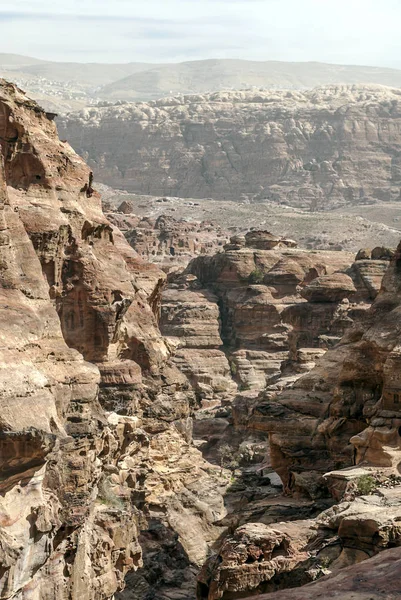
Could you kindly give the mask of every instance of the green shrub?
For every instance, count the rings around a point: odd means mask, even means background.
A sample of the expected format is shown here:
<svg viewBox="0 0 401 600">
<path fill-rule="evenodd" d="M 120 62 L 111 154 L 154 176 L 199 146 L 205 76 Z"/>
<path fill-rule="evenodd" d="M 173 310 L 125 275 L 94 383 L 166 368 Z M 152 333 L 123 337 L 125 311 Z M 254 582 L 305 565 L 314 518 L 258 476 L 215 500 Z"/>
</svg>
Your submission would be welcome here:
<svg viewBox="0 0 401 600">
<path fill-rule="evenodd" d="M 357 488 L 359 495 L 371 495 L 377 486 L 377 482 L 373 476 L 366 474 L 360 476 L 357 480 Z"/>
<path fill-rule="evenodd" d="M 233 449 L 227 444 L 225 444 L 220 447 L 218 451 L 220 458 L 220 463 L 221 467 L 228 467 L 234 457 L 233 454 Z"/>
<path fill-rule="evenodd" d="M 264 275 L 263 271 L 261 269 L 257 268 L 251 272 L 249 276 L 248 281 L 250 284 L 259 284 L 263 283 Z"/>
</svg>

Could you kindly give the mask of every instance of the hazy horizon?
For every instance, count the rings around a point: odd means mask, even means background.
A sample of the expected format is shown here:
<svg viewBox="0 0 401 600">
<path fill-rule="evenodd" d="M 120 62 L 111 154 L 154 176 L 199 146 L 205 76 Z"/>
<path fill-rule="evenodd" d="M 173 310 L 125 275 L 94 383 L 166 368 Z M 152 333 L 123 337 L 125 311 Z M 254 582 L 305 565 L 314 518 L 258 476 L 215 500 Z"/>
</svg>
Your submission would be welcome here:
<svg viewBox="0 0 401 600">
<path fill-rule="evenodd" d="M 44 60 L 86 63 L 128 63 L 132 62 L 173 63 L 212 59 L 297 62 L 319 62 L 341 65 L 369 66 L 401 68 L 401 41 L 398 34 L 398 24 L 401 20 L 401 4 L 396 0 L 340 0 L 334 5 L 318 0 L 151 0 L 144 2 L 121 0 L 110 3 L 105 0 L 71 0 L 68 5 L 62 4 L 58 6 L 49 0 L 4 0 L 0 9 L 0 52 L 23 55 Z"/>
<path fill-rule="evenodd" d="M 343 63 L 337 63 L 326 61 L 313 60 L 307 61 L 291 61 L 268 59 L 226 58 L 228 59 L 213 57 L 185 60 L 153 61 L 128 61 L 114 62 L 106 61 L 66 60 L 45 59 L 37 56 L 16 53 L 4 52 L 0 49 L 0 56 L 4 55 L 17 56 L 23 58 L 31 59 L 44 62 L 65 63 L 89 65 L 91 64 L 112 65 L 116 64 L 125 65 L 137 63 L 147 63 L 156 67 L 158 65 L 169 65 L 187 63 L 193 63 L 207 61 L 221 61 L 219 60 L 253 62 L 258 63 L 273 62 L 289 64 L 326 64 L 336 66 L 377 68 L 401 70 L 401 61 L 399 67 L 392 67 L 380 66 L 369 64 Z"/>
</svg>

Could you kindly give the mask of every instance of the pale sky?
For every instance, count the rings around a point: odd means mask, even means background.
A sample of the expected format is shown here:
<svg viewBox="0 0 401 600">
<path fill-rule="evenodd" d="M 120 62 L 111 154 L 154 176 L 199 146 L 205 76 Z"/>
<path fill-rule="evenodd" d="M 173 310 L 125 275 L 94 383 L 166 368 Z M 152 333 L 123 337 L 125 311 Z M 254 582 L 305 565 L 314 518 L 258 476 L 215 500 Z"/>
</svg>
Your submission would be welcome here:
<svg viewBox="0 0 401 600">
<path fill-rule="evenodd" d="M 212 58 L 238 58 L 256 60 L 313 61 L 347 64 L 361 64 L 401 68 L 401 0 L 12 0 L 0 0 L 0 52 L 23 54 L 43 59 L 80 62 L 174 62 Z"/>
</svg>

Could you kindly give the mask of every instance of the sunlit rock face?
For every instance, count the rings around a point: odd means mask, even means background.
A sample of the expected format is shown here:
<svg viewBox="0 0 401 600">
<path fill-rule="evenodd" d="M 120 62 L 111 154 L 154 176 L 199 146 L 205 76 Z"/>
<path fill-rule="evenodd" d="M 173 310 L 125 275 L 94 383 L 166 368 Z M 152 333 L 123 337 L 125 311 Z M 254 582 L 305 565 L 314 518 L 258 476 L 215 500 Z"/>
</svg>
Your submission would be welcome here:
<svg viewBox="0 0 401 600">
<path fill-rule="evenodd" d="M 272 463 L 287 487 L 295 493 L 324 494 L 325 485 L 321 477 L 323 473 L 356 464 L 365 464 L 398 470 L 401 463 L 401 424 L 399 368 L 400 354 L 399 293 L 400 283 L 400 246 L 384 275 L 381 288 L 370 309 L 357 319 L 353 327 L 346 332 L 338 345 L 324 355 L 314 369 L 274 397 L 262 395 L 251 420 L 255 429 L 269 433 Z M 366 269 L 368 261 L 363 258 L 355 262 L 349 275 L 364 273 L 368 291 L 374 281 Z M 321 295 L 319 279 L 315 279 L 303 295 Z M 333 288 L 331 279 L 328 292 L 332 294 Z M 339 287 L 344 289 L 344 280 Z M 373 260 L 372 269 L 377 267 Z"/>
<path fill-rule="evenodd" d="M 389 260 L 354 260 L 354 255 L 339 251 L 310 251 L 296 248 L 293 241 L 279 238 L 262 231 L 251 231 L 242 239 L 235 235 L 223 251 L 211 256 L 197 257 L 188 265 L 186 279 L 170 277 L 169 289 L 162 304 L 162 326 L 167 335 L 175 335 L 183 346 L 187 344 L 184 327 L 191 332 L 191 325 L 196 329 L 199 315 L 211 314 L 201 309 L 202 299 L 208 298 L 208 308 L 212 303 L 219 308 L 218 321 L 214 318 L 215 326 L 219 326 L 221 345 L 230 362 L 233 377 L 242 391 L 267 389 L 280 379 L 307 372 L 326 351 L 340 341 L 345 331 L 351 327 L 354 320 L 364 314 L 377 294 L 381 280 L 389 264 Z M 199 298 L 198 313 L 189 309 L 183 300 Z"/>
<path fill-rule="evenodd" d="M 51 300 L 46 272 L 42 274 L 40 258 L 34 247 L 52 235 L 49 232 L 69 232 L 65 214 L 68 206 L 84 204 L 87 193 L 80 191 L 88 181 L 89 171 L 70 149 L 64 153 L 57 139 L 54 123 L 35 104 L 26 99 L 18 90 L 2 81 L 0 86 L 1 345 L 0 402 L 1 402 L 1 598 L 108 598 L 122 585 L 128 568 L 138 568 L 141 563 L 141 551 L 137 543 L 137 519 L 131 510 L 115 510 L 112 506 L 99 502 L 99 485 L 104 476 L 103 463 L 114 460 L 104 441 L 115 436 L 98 402 L 99 368 L 83 359 L 76 349 L 67 346 L 54 302 Z M 60 259 L 57 268 L 61 271 L 65 254 L 60 237 L 56 244 Z"/>
<path fill-rule="evenodd" d="M 177 561 L 177 588 L 181 588 L 179 573 L 190 567 L 189 587 L 194 587 L 194 572 L 207 558 L 209 544 L 222 530 L 211 523 L 226 512 L 221 495 L 226 484 L 218 469 L 209 468 L 191 442 L 191 405 L 193 392 L 188 379 L 168 363 L 170 351 L 158 328 L 160 297 L 165 275 L 155 267 L 142 261 L 117 229 L 103 216 L 99 195 L 93 191 L 91 171 L 69 145 L 59 141 L 53 119 L 15 87 L 0 80 L 0 309 L 1 327 L 0 406 L 1 489 L 0 508 L 0 597 L 21 600 L 107 600 L 124 587 L 126 573 L 138 570 L 149 587 L 162 587 L 166 581 L 149 579 L 149 565 L 143 565 L 139 528 L 146 534 L 149 519 L 170 533 L 159 545 L 185 554 L 186 563 Z"/>
<path fill-rule="evenodd" d="M 288 523 L 274 516 L 271 506 L 261 506 L 253 522 L 244 522 L 226 536 L 215 553 L 204 566 L 198 578 L 197 599 L 202 600 L 231 600 L 254 597 L 285 599 L 318 597 L 337 598 L 369 597 L 375 600 L 383 596 L 396 599 L 400 558 L 401 530 L 398 524 L 401 477 L 401 422 L 399 372 L 400 352 L 399 298 L 400 294 L 400 251 L 400 245 L 395 252 L 385 252 L 388 258 L 392 257 L 372 306 L 361 311 L 339 343 L 323 355 L 313 369 L 280 391 L 268 387 L 258 397 L 248 418 L 248 426 L 269 435 L 270 467 L 278 473 L 284 484 L 285 495 L 277 498 L 275 507 L 292 502 Z M 380 253 L 376 250 L 359 256 L 346 275 L 333 273 L 315 278 L 300 294 L 312 305 L 333 301 L 347 291 L 360 299 L 359 262 L 371 260 Z M 307 501 L 316 505 L 329 496 L 335 504 L 312 519 L 303 519 L 302 512 Z M 366 279 L 365 294 L 370 295 L 372 280 Z M 376 580 L 381 582 L 377 590 Z"/>
<path fill-rule="evenodd" d="M 266 432 L 249 421 L 254 406 L 259 404 L 258 395 L 262 394 L 269 399 L 311 370 L 328 349 L 337 344 L 356 319 L 362 318 L 378 291 L 382 277 L 389 264 L 389 259 L 371 260 L 372 251 L 366 250 L 364 260 L 342 251 L 311 251 L 297 248 L 294 241 L 260 230 L 251 230 L 245 236 L 234 235 L 222 250 L 211 256 L 202 255 L 193 259 L 186 269 L 170 273 L 162 298 L 160 327 L 173 349 L 172 360 L 194 385 L 198 408 L 194 423 L 194 436 L 201 442 L 204 455 L 214 462 L 219 462 L 219 450 L 229 445 L 239 457 L 240 465 L 245 466 L 243 448 L 247 448 L 248 460 L 252 463 L 266 461 Z M 373 263 L 375 276 L 371 278 L 368 263 Z"/>
<path fill-rule="evenodd" d="M 200 571 L 199 598 L 237 598 L 307 582 L 320 568 L 310 557 L 310 541 L 323 559 L 341 568 L 400 542 L 397 494 L 381 491 L 349 505 L 346 500 L 312 521 L 316 500 L 336 487 L 339 467 L 367 463 L 396 473 L 400 462 L 399 308 L 400 252 L 382 248 L 361 251 L 357 258 L 342 252 L 307 252 L 294 247 L 294 242 L 257 230 L 246 236 L 234 236 L 221 253 L 196 258 L 184 273 L 172 274 L 163 302 L 160 295 L 167 276 L 155 266 L 144 262 L 103 214 L 89 168 L 57 135 L 53 119 L 17 89 L 1 80 L 0 85 L 0 482 L 0 598 L 7 600 L 141 600 L 145 597 L 195 598 L 195 577 Z M 251 441 L 253 456 L 261 459 L 258 442 L 269 437 L 271 463 L 284 483 L 287 496 L 268 497 L 266 523 L 246 523 L 261 507 L 248 508 L 239 491 L 238 505 L 244 514 L 227 520 L 230 477 L 225 468 L 206 462 L 192 440 L 194 406 L 203 410 L 221 410 L 220 417 L 197 422 L 199 436 Z M 274 524 L 292 511 L 305 516 L 304 522 Z M 217 555 L 201 569 L 214 549 Z M 159 315 L 166 338 L 159 332 Z"/>
<path fill-rule="evenodd" d="M 102 182 L 116 188 L 143 194 L 233 200 L 269 201 L 312 210 L 318 210 L 379 200 L 386 201 L 400 198 L 401 168 L 399 153 L 401 142 L 401 115 L 399 89 L 361 85 L 324 87 L 306 91 L 228 91 L 101 107 L 91 107 L 59 119 L 60 132 L 88 162 Z"/>
</svg>

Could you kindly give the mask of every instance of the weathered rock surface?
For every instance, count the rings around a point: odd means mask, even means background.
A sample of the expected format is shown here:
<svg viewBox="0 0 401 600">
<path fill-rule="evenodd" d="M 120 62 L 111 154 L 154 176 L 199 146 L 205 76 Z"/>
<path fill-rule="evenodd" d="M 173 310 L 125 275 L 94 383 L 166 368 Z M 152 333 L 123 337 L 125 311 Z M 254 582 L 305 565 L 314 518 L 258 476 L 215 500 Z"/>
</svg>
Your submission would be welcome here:
<svg viewBox="0 0 401 600">
<path fill-rule="evenodd" d="M 401 550 L 397 547 L 382 553 L 375 557 L 356 565 L 344 569 L 337 573 L 327 576 L 316 582 L 297 589 L 291 589 L 265 595 L 259 595 L 260 600 L 309 600 L 313 598 L 324 600 L 328 599 L 337 600 L 397 600 L 399 596 L 399 571 L 401 564 Z"/>
<path fill-rule="evenodd" d="M 373 495 L 360 496 L 333 506 L 312 520 L 294 520 L 290 522 L 276 522 L 268 526 L 262 522 L 248 523 L 237 528 L 233 534 L 226 536 L 217 555 L 209 559 L 199 574 L 197 596 L 198 600 L 233 599 L 246 597 L 247 592 L 257 596 L 261 594 L 287 588 L 302 586 L 329 573 L 335 573 L 351 565 L 355 565 L 389 548 L 401 545 L 401 529 L 398 523 L 400 518 L 399 483 L 387 489 L 385 482 Z M 275 498 L 278 504 L 281 498 Z"/>
<path fill-rule="evenodd" d="M 228 241 L 230 235 L 213 222 L 190 222 L 182 219 L 178 220 L 168 215 L 161 215 L 156 219 L 146 218 L 138 219 L 132 213 L 132 207 L 125 203 L 122 210 L 119 206 L 119 213 L 106 211 L 107 218 L 121 230 L 130 244 L 142 259 L 152 262 L 167 272 L 174 268 L 186 266 L 193 257 L 205 254 L 213 254 Z"/>
<path fill-rule="evenodd" d="M 399 360 L 399 330 L 398 323 L 400 282 L 398 268 L 400 248 L 384 276 L 381 290 L 365 317 L 356 321 L 355 326 L 347 332 L 337 347 L 327 353 L 314 369 L 276 397 L 268 396 L 260 401 L 253 418 L 254 427 L 269 432 L 272 463 L 290 489 L 307 491 L 310 495 L 318 493 L 319 474 L 366 460 L 372 464 L 391 466 L 394 460 L 391 448 L 397 450 L 399 443 L 398 428 L 400 424 L 398 371 L 396 366 Z M 355 267 L 366 261 L 356 261 Z M 287 434 L 289 427 L 292 432 L 291 438 Z"/>
<path fill-rule="evenodd" d="M 93 191 L 91 171 L 68 145 L 59 141 L 53 119 L 10 84 L 0 80 L 1 317 L 0 422 L 1 469 L 0 532 L 0 597 L 21 600 L 107 600 L 124 587 L 125 574 L 142 566 L 141 542 L 147 535 L 147 521 L 170 532 L 160 544 L 160 550 L 186 557 L 175 565 L 174 576 L 178 595 L 182 586 L 180 573 L 190 573 L 202 564 L 221 528 L 213 524 L 226 514 L 222 496 L 227 481 L 221 472 L 205 463 L 191 441 L 191 406 L 193 391 L 186 377 L 168 363 L 170 351 L 158 328 L 161 288 L 166 276 L 154 266 L 144 263 L 102 213 L 99 196 Z M 155 589 L 174 588 L 171 577 L 153 579 L 148 559 L 149 547 L 143 543 L 146 568 L 139 576 L 152 595 Z M 189 597 L 193 596 L 194 574 L 186 582 Z"/>
<path fill-rule="evenodd" d="M 277 394 L 268 391 L 261 395 L 251 420 L 256 430 L 269 432 L 271 466 L 279 473 L 287 491 L 295 497 L 303 494 L 315 499 L 330 492 L 339 503 L 323 513 L 308 525 L 309 529 L 301 548 L 293 546 L 302 538 L 303 522 L 296 522 L 263 526 L 263 515 L 256 529 L 250 523 L 238 529 L 224 541 L 217 557 L 209 561 L 202 570 L 198 588 L 198 597 L 210 600 L 216 598 L 230 599 L 247 597 L 247 592 L 257 594 L 305 584 L 307 577 L 318 578 L 328 570 L 333 573 L 329 579 L 291 592 L 291 597 L 376 598 L 396 598 L 397 582 L 390 568 L 385 586 L 373 587 L 369 575 L 364 576 L 364 587 L 353 588 L 348 571 L 342 568 L 352 565 L 359 584 L 358 572 L 369 573 L 368 567 L 354 565 L 388 548 L 400 545 L 399 508 L 401 449 L 401 423 L 399 379 L 399 329 L 398 325 L 400 276 L 399 272 L 400 246 L 383 278 L 381 289 L 370 309 L 347 332 L 339 344 L 322 358 L 313 370 Z M 281 539 L 276 534 L 291 525 L 293 533 L 286 538 L 287 546 L 275 556 L 264 551 L 272 541 L 280 548 Z M 361 261 L 370 261 L 372 256 L 390 256 L 392 252 L 361 252 L 354 266 Z M 289 597 L 288 591 L 270 595 L 282 599 Z M 378 565 L 387 559 L 377 558 Z"/>
<path fill-rule="evenodd" d="M 401 141 L 400 126 L 401 119 L 399 90 L 372 86 L 337 86 L 304 91 L 236 91 L 162 99 L 148 103 L 126 104 L 86 109 L 59 119 L 60 132 L 88 162 L 100 180 L 109 185 L 136 193 L 199 198 L 269 200 L 281 204 L 313 210 L 321 210 L 376 201 L 399 200 L 401 187 L 399 153 Z"/>
<path fill-rule="evenodd" d="M 84 361 L 82 355 L 66 345 L 55 307 L 49 296 L 49 286 L 34 247 L 42 233 L 42 241 L 52 237 L 47 227 L 51 224 L 65 241 L 69 238 L 68 222 L 60 209 L 64 200 L 66 213 L 74 205 L 83 223 L 85 214 L 79 203 L 85 204 L 86 193 L 78 190 L 88 181 L 89 171 L 70 148 L 63 154 L 51 119 L 12 86 L 1 81 L 0 92 L 1 192 L 1 297 L 1 336 L 2 340 L 0 386 L 1 417 L 0 421 L 1 453 L 1 598 L 41 599 L 70 598 L 109 598 L 123 583 L 126 572 L 141 565 L 141 551 L 137 543 L 138 523 L 134 510 L 126 504 L 117 509 L 111 504 L 102 504 L 100 489 L 104 477 L 103 464 L 115 460 L 106 443 L 108 436 L 117 452 L 119 445 L 113 427 L 109 427 L 98 400 L 99 369 L 94 365 Z M 55 242 L 55 249 L 62 253 L 62 243 Z M 56 189 L 62 186 L 57 197 Z"/>
<path fill-rule="evenodd" d="M 235 235 L 225 247 L 226 252 L 194 259 L 188 267 L 187 272 L 196 275 L 199 284 L 215 294 L 220 310 L 221 338 L 232 365 L 235 380 L 243 388 L 261 389 L 281 376 L 309 370 L 315 359 L 340 339 L 355 317 L 366 310 L 377 293 L 377 287 L 388 265 L 388 260 L 368 262 L 374 269 L 372 275 L 361 261 L 353 262 L 353 257 L 344 252 L 307 251 L 291 247 L 295 242 L 272 236 L 266 232 L 254 231 L 247 234 L 244 240 Z M 163 300 L 163 314 L 167 315 L 170 309 Z"/>
<path fill-rule="evenodd" d="M 339 341 L 344 333 L 368 308 L 375 294 L 373 278 L 367 281 L 360 276 L 359 261 L 352 263 L 353 256 L 342 252 L 313 252 L 296 249 L 293 241 L 256 229 L 243 236 L 232 236 L 224 251 L 214 255 L 195 258 L 184 272 L 170 273 L 166 291 L 162 294 L 161 329 L 173 349 L 173 362 L 189 379 L 194 387 L 198 406 L 194 423 L 194 435 L 205 457 L 215 463 L 245 467 L 266 460 L 267 449 L 263 431 L 250 431 L 247 424 L 259 392 L 266 389 L 273 395 L 311 369 L 325 352 Z M 389 263 L 385 260 L 375 262 L 377 272 L 383 274 Z M 307 302 L 303 296 L 308 296 L 315 301 Z"/>
<path fill-rule="evenodd" d="M 309 582 L 330 571 L 335 572 L 401 543 L 399 495 L 401 448 L 399 317 L 401 247 L 395 252 L 383 246 L 359 252 L 356 260 L 348 253 L 299 250 L 291 240 L 260 230 L 233 236 L 221 253 L 195 258 L 184 273 L 171 273 L 163 301 L 160 293 L 167 277 L 154 265 L 144 262 L 103 214 L 90 170 L 68 145 L 58 140 L 53 119 L 14 87 L 0 81 L 0 317 L 1 321 L 0 414 L 0 598 L 26 600 L 194 599 L 194 577 L 214 549 L 216 553 L 201 570 L 198 598 L 232 600 Z M 283 496 L 277 482 L 258 472 L 273 465 L 291 496 Z M 168 244 L 181 240 L 181 224 L 165 223 Z M 138 227 L 128 202 L 117 217 L 129 227 Z M 192 441 L 192 416 L 196 414 L 196 444 L 221 468 L 206 462 Z M 268 433 L 271 453 L 259 470 L 242 469 L 262 460 Z M 328 490 L 339 504 L 312 518 L 328 505 Z M 151 222 L 142 254 L 147 255 L 154 226 Z M 167 247 L 157 235 L 156 246 L 162 257 Z M 340 469 L 355 463 L 362 466 L 345 472 Z M 166 339 L 159 332 L 159 311 Z M 363 483 L 368 495 L 357 497 Z M 228 460 L 233 479 L 223 467 Z M 223 444 L 230 440 L 230 456 Z"/>
</svg>

